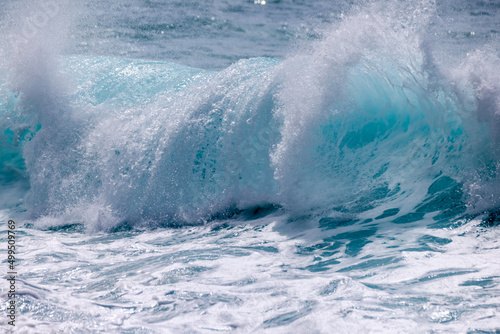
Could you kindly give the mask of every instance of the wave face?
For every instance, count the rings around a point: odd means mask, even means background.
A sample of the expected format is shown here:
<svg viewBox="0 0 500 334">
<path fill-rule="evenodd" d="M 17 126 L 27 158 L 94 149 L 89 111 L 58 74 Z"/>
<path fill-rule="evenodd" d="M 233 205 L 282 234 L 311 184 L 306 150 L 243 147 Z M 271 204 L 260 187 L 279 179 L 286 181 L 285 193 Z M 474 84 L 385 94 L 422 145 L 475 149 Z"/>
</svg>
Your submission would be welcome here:
<svg viewBox="0 0 500 334">
<path fill-rule="evenodd" d="M 0 142 L 0 182 L 3 189 L 16 188 L 24 197 L 23 206 L 38 227 L 82 222 L 92 229 L 108 230 L 122 223 L 145 225 L 194 224 L 236 211 L 268 205 L 280 207 L 293 216 L 317 215 L 322 217 L 353 216 L 366 219 L 388 216 L 402 223 L 418 220 L 429 214 L 438 224 L 469 211 L 493 210 L 498 207 L 498 188 L 500 105 L 500 61 L 494 51 L 486 49 L 467 55 L 457 69 L 449 70 L 433 56 L 433 42 L 425 32 L 434 12 L 423 5 L 404 9 L 393 6 L 387 17 L 387 5 L 370 5 L 323 31 L 320 39 L 309 43 L 283 60 L 260 58 L 241 60 L 221 71 L 202 70 L 170 63 L 109 57 L 72 56 L 56 57 L 43 45 L 22 54 L 20 45 L 3 73 L 1 117 L 4 130 Z M 16 205 L 6 200 L 4 206 Z"/>
</svg>

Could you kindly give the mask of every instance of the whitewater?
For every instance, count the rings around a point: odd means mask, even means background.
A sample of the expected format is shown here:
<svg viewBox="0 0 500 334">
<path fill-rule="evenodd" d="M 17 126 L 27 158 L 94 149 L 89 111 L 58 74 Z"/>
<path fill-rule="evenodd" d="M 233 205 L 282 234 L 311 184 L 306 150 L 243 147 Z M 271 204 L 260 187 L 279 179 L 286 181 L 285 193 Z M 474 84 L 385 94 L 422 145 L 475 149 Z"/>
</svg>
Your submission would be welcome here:
<svg viewBox="0 0 500 334">
<path fill-rule="evenodd" d="M 7 252 L 2 252 L 2 329 L 23 333 L 494 333 L 500 332 L 500 59 L 500 4 L 495 1 L 224 1 L 159 1 L 121 0 L 108 4 L 95 1 L 17 1 L 5 4 L 0 11 L 0 244 L 7 250 L 9 219 L 16 222 L 16 327 L 8 325 L 9 290 Z"/>
</svg>

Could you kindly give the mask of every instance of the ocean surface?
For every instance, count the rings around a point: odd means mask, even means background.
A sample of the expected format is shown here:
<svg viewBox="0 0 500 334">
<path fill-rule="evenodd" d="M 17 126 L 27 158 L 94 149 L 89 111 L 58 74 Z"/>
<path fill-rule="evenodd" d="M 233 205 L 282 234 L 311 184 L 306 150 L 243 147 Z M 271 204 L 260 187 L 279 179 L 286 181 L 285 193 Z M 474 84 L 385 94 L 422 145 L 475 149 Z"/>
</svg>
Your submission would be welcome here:
<svg viewBox="0 0 500 334">
<path fill-rule="evenodd" d="M 15 331 L 24 333 L 500 333 L 500 4 L 498 0 L 351 1 L 305 0 L 108 0 L 1 0 L 0 21 L 0 248 L 7 249 L 7 220 L 16 222 L 17 315 Z M 3 307 L 0 324 L 7 331 L 8 283 L 4 278 L 0 288 Z M 8 277 L 7 251 L 2 251 L 2 278 Z"/>
</svg>

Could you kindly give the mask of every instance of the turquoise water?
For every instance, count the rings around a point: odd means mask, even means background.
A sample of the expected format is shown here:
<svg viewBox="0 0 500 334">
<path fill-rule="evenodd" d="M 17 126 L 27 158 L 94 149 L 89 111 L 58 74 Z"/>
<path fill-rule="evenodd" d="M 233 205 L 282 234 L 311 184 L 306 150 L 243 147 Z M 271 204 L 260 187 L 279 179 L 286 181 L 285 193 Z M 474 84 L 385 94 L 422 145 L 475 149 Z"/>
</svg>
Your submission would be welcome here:
<svg viewBox="0 0 500 334">
<path fill-rule="evenodd" d="M 495 333 L 500 328 L 498 294 L 499 139 L 500 113 L 499 7 L 495 2 L 399 1 L 330 3 L 326 1 L 178 2 L 123 0 L 109 5 L 98 2 L 17 2 L 5 7 L 0 16 L 5 48 L 0 52 L 0 213 L 3 222 L 14 218 L 18 227 L 18 326 L 26 332 L 121 333 L 298 332 L 444 332 Z M 6 304 L 8 288 L 1 287 Z"/>
</svg>

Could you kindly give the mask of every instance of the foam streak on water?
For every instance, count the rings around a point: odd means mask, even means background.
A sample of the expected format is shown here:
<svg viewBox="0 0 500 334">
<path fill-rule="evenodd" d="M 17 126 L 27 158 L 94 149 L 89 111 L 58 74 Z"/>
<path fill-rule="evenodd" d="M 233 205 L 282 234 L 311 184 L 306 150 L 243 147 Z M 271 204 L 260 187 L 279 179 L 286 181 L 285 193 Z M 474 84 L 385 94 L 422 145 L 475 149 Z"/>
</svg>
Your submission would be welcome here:
<svg viewBox="0 0 500 334">
<path fill-rule="evenodd" d="M 249 224 L 235 219 L 231 224 L 184 229 L 87 235 L 72 232 L 31 230 L 22 236 L 25 259 L 20 266 L 26 269 L 19 287 L 22 315 L 19 320 L 22 329 L 106 332 L 138 332 L 142 333 L 234 331 L 239 332 L 304 332 L 397 331 L 430 330 L 460 332 L 476 329 L 494 329 L 498 318 L 498 277 L 496 269 L 499 249 L 497 230 L 487 231 L 472 224 L 452 231 L 438 230 L 388 228 L 377 230 L 378 237 L 356 256 L 348 255 L 349 244 L 332 247 L 335 243 L 321 242 L 310 245 L 304 239 L 319 237 L 308 232 L 298 239 L 276 231 L 276 219 L 264 218 Z"/>
</svg>

